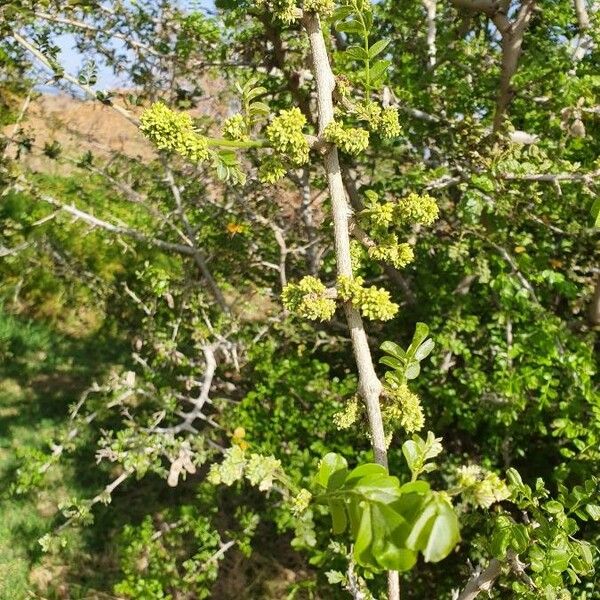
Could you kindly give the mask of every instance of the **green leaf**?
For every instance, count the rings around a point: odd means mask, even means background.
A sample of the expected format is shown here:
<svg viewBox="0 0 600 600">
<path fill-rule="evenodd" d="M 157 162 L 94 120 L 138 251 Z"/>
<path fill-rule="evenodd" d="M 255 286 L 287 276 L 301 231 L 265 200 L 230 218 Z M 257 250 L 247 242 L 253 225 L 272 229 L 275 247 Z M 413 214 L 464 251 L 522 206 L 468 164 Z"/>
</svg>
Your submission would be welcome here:
<svg viewBox="0 0 600 600">
<path fill-rule="evenodd" d="M 364 32 L 363 25 L 359 21 L 355 20 L 351 20 L 344 22 L 340 23 L 335 26 L 337 31 L 345 33 L 356 33 L 363 34 Z"/>
<path fill-rule="evenodd" d="M 427 338 L 429 334 L 429 330 L 428 326 L 424 323 L 418 322 L 415 327 L 415 331 L 410 345 L 406 353 L 408 358 L 412 358 L 414 355 L 417 349 Z"/>
<path fill-rule="evenodd" d="M 386 341 L 381 344 L 380 349 L 387 354 L 389 354 L 399 359 L 404 359 L 406 355 L 405 351 L 397 344 L 389 341 Z"/>
<path fill-rule="evenodd" d="M 400 371 L 404 371 L 405 366 L 404 362 L 393 357 L 389 356 L 385 356 L 379 359 L 379 363 L 390 367 L 396 370 Z"/>
<path fill-rule="evenodd" d="M 595 504 L 588 504 L 585 506 L 585 510 L 594 521 L 600 521 L 600 506 Z"/>
<path fill-rule="evenodd" d="M 416 442 L 413 440 L 408 440 L 402 444 L 402 452 L 404 456 L 410 471 L 414 474 L 418 472 L 422 465 L 423 461 L 423 457 Z"/>
<path fill-rule="evenodd" d="M 319 469 L 314 479 L 314 482 L 327 490 L 331 490 L 336 489 L 342 485 L 348 472 L 347 461 L 341 456 L 335 453 L 327 453 L 320 462 Z"/>
<path fill-rule="evenodd" d="M 435 343 L 431 338 L 426 340 L 417 348 L 415 352 L 414 357 L 417 361 L 421 361 L 425 359 L 432 351 L 435 345 Z"/>
<path fill-rule="evenodd" d="M 553 500 L 551 500 L 544 505 L 544 509 L 551 514 L 557 514 L 563 512 L 564 508 L 562 504 L 560 502 Z"/>
<path fill-rule="evenodd" d="M 370 48 L 368 54 L 368 58 L 371 59 L 375 58 L 378 55 L 385 50 L 385 49 L 389 44 L 391 40 L 380 40 L 373 44 Z"/>
<path fill-rule="evenodd" d="M 332 518 L 332 528 L 334 534 L 341 534 L 346 530 L 347 524 L 347 520 L 345 506 L 343 500 L 328 500 L 328 505 Z"/>
<path fill-rule="evenodd" d="M 251 102 L 254 99 L 258 97 L 267 93 L 267 89 L 264 87 L 261 86 L 254 88 L 249 91 L 245 94 L 245 98 L 247 102 Z"/>
<path fill-rule="evenodd" d="M 408 380 L 410 380 L 414 379 L 419 376 L 420 370 L 420 366 L 419 362 L 414 361 L 416 362 L 411 362 L 406 368 L 405 375 Z"/>
<path fill-rule="evenodd" d="M 378 80 L 384 76 L 387 69 L 391 64 L 391 61 L 387 60 L 379 60 L 371 67 L 370 72 L 370 76 L 373 83 Z"/>
<path fill-rule="evenodd" d="M 453 549 L 460 539 L 458 519 L 452 506 L 446 497 L 441 494 L 433 493 L 416 520 L 406 541 L 408 548 L 417 551 L 422 551 L 426 562 L 438 562 L 447 556 Z"/>
<path fill-rule="evenodd" d="M 262 102 L 254 102 L 247 108 L 251 116 L 256 115 L 267 115 L 270 111 L 270 107 L 266 104 Z"/>
<path fill-rule="evenodd" d="M 353 13 L 353 8 L 350 6 L 340 6 L 333 12 L 332 17 L 332 21 L 336 22 L 346 18 Z"/>
<path fill-rule="evenodd" d="M 359 60 L 365 62 L 369 60 L 369 56 L 367 52 L 363 47 L 357 46 L 349 46 L 345 51 L 346 55 L 350 58 L 354 60 Z"/>
<path fill-rule="evenodd" d="M 600 228 L 600 198 L 597 198 L 594 202 L 592 206 L 591 213 L 594 220 L 594 227 L 599 228 Z"/>
</svg>

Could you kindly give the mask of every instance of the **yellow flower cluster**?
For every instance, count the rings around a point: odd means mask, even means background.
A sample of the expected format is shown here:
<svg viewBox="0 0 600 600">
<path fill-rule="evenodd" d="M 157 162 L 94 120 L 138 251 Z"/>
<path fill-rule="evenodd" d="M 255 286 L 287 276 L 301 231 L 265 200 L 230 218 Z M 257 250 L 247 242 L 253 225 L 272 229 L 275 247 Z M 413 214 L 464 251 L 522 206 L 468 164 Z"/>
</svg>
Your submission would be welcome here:
<svg viewBox="0 0 600 600">
<path fill-rule="evenodd" d="M 378 127 L 378 131 L 383 138 L 389 139 L 397 137 L 401 134 L 402 129 L 399 123 L 399 118 L 398 109 L 394 107 L 390 107 L 383 110 Z"/>
<path fill-rule="evenodd" d="M 330 319 L 334 314 L 336 307 L 335 300 L 326 297 L 326 286 L 318 279 L 312 276 L 306 276 L 297 283 L 290 283 L 285 286 L 282 293 L 282 300 L 285 307 L 292 312 L 307 319 L 324 321 Z"/>
<path fill-rule="evenodd" d="M 363 246 L 359 241 L 355 240 L 351 240 L 350 245 L 351 262 L 353 273 L 357 272 L 362 266 L 366 257 L 366 252 Z"/>
<path fill-rule="evenodd" d="M 365 317 L 372 320 L 377 320 L 386 321 L 392 319 L 398 312 L 399 306 L 391 301 L 389 292 L 385 289 L 374 286 L 367 288 L 363 286 L 364 280 L 360 277 L 352 278 L 340 276 L 337 281 L 337 287 L 338 295 L 342 300 L 351 302 L 361 313 Z"/>
<path fill-rule="evenodd" d="M 487 470 L 477 465 L 466 466 L 460 467 L 458 471 L 458 486 L 462 488 L 462 495 L 465 502 L 484 508 L 488 508 L 496 502 L 508 499 L 510 492 L 504 481 L 494 473 Z"/>
<path fill-rule="evenodd" d="M 258 170 L 258 178 L 261 183 L 273 184 L 282 179 L 286 173 L 286 169 L 281 160 L 274 156 L 268 156 L 262 160 Z"/>
<path fill-rule="evenodd" d="M 225 451 L 224 460 L 219 464 L 212 464 L 206 479 L 213 485 L 223 484 L 229 486 L 245 477 L 251 485 L 255 486 L 262 491 L 267 491 L 272 488 L 274 480 L 281 476 L 281 462 L 277 459 L 270 455 L 266 456 L 254 453 L 247 456 L 243 448 L 238 445 L 234 445 Z"/>
<path fill-rule="evenodd" d="M 299 18 L 300 14 L 301 14 L 294 0 L 257 0 L 257 5 L 272 11 L 276 18 L 287 24 L 290 24 Z"/>
<path fill-rule="evenodd" d="M 411 193 L 407 196 L 399 200 L 395 211 L 397 220 L 404 224 L 417 223 L 425 225 L 430 225 L 439 217 L 439 209 L 434 199 L 427 194 L 421 195 L 415 193 Z"/>
<path fill-rule="evenodd" d="M 309 144 L 302 130 L 306 124 L 306 119 L 299 108 L 295 107 L 287 110 L 281 110 L 279 114 L 266 128 L 266 136 L 271 145 L 274 149 L 287 157 L 296 166 L 304 164 L 308 162 L 310 149 Z"/>
<path fill-rule="evenodd" d="M 370 257 L 376 260 L 381 260 L 390 264 L 399 269 L 403 268 L 414 260 L 414 253 L 412 247 L 407 243 L 399 243 L 396 236 L 392 234 L 385 240 L 369 248 L 368 253 Z"/>
<path fill-rule="evenodd" d="M 430 225 L 439 217 L 439 210 L 434 198 L 427 194 L 419 195 L 415 193 L 411 193 L 396 202 L 379 202 L 374 195 L 369 201 L 366 208 L 361 212 L 361 216 L 367 220 L 371 226 L 382 228 L 386 228 L 395 223 L 396 225 L 416 224 Z"/>
<path fill-rule="evenodd" d="M 354 110 L 357 118 L 367 122 L 370 130 L 373 132 L 378 132 L 383 138 L 390 139 L 399 136 L 402 130 L 399 121 L 398 109 L 395 107 L 390 107 L 383 109 L 378 103 L 371 100 L 368 100 L 357 105 Z"/>
<path fill-rule="evenodd" d="M 385 422 L 394 426 L 401 426 L 407 433 L 411 433 L 419 431 L 423 428 L 425 422 L 422 408 L 420 400 L 418 396 L 409 390 L 407 384 L 396 387 L 384 387 L 384 396 L 386 400 L 386 406 L 382 409 L 382 414 Z"/>
<path fill-rule="evenodd" d="M 320 15 L 325 17 L 330 16 L 333 12 L 335 8 L 335 2 L 332 0 L 304 0 L 303 7 L 305 12 L 309 12 L 316 13 Z"/>
<path fill-rule="evenodd" d="M 312 499 L 312 495 L 310 491 L 303 487 L 298 494 L 292 499 L 291 504 L 291 509 L 294 515 L 298 516 L 304 513 L 308 508 Z"/>
<path fill-rule="evenodd" d="M 140 118 L 140 131 L 160 150 L 175 152 L 193 162 L 201 162 L 207 160 L 210 155 L 206 138 L 196 133 L 190 116 L 185 113 L 177 113 L 168 108 L 164 103 L 157 102 L 143 112 Z"/>
<path fill-rule="evenodd" d="M 341 430 L 349 428 L 357 422 L 361 413 L 361 406 L 357 397 L 353 396 L 347 403 L 343 410 L 334 414 L 333 421 L 337 429 Z"/>
<path fill-rule="evenodd" d="M 223 136 L 227 139 L 237 141 L 247 141 L 250 139 L 248 133 L 248 128 L 245 117 L 240 114 L 235 114 L 225 120 L 223 127 Z"/>
<path fill-rule="evenodd" d="M 339 122 L 333 121 L 328 124 L 323 133 L 325 140 L 336 145 L 342 151 L 351 155 L 357 155 L 366 150 L 369 144 L 369 133 L 366 129 L 345 127 Z"/>
</svg>

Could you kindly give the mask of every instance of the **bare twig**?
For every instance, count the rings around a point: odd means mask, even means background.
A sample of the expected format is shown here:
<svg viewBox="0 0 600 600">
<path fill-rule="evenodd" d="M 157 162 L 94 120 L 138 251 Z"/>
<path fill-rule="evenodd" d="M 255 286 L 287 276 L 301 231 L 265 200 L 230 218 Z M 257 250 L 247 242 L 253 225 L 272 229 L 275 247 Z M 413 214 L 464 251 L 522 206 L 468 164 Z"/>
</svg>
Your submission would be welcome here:
<svg viewBox="0 0 600 600">
<path fill-rule="evenodd" d="M 109 32 L 79 20 L 63 17 L 59 15 L 54 15 L 42 11 L 34 12 L 36 17 L 51 22 L 67 25 L 78 29 L 108 36 L 122 41 L 129 47 L 144 51 L 155 56 L 163 58 L 168 55 L 163 54 L 153 48 L 134 39 L 127 35 L 115 31 Z"/>
</svg>

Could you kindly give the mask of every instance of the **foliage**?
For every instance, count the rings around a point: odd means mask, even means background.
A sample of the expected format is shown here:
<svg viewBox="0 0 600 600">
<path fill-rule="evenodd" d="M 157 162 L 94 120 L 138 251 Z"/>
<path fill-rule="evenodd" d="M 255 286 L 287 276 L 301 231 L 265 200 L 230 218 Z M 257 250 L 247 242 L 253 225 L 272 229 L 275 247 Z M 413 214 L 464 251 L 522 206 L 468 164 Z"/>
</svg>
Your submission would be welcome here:
<svg viewBox="0 0 600 600">
<path fill-rule="evenodd" d="M 596 598 L 595 579 L 600 541 L 597 468 L 600 438 L 596 348 L 600 309 L 597 259 L 599 11 L 588 10 L 586 25 L 570 0 L 509 3 L 500 14 L 493 3 L 342 0 L 217 0 L 214 11 L 162 2 L 5 2 L 0 9 L 0 181 L 2 190 L 0 352 L 1 596 L 87 597 L 112 593 L 131 598 L 220 597 L 385 597 L 384 570 L 401 570 L 402 598 L 453 598 L 476 574 L 499 565 L 488 591 L 491 598 Z M 45 136 L 33 128 L 39 86 L 46 83 L 84 95 L 96 106 L 138 125 L 149 146 L 138 155 L 77 136 L 78 125 L 55 123 Z M 110 70 L 132 84 L 125 93 L 100 88 L 99 79 Z M 61 48 L 66 36 L 83 55 L 71 74 Z M 315 57 L 314 36 L 321 36 L 333 74 Z M 334 107 L 323 127 L 323 73 Z M 343 186 L 343 219 L 331 189 Z M 380 447 L 373 422 L 380 411 L 383 433 Z"/>
</svg>

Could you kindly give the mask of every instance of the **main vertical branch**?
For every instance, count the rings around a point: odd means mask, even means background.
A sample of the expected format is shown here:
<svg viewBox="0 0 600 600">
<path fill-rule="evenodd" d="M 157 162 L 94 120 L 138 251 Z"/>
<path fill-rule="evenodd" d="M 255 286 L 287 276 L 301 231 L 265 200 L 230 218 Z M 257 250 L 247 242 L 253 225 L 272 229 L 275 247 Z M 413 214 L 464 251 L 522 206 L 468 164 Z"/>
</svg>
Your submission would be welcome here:
<svg viewBox="0 0 600 600">
<path fill-rule="evenodd" d="M 359 312 L 350 302 L 345 302 L 344 308 L 350 334 L 359 377 L 359 393 L 366 406 L 375 461 L 387 468 L 388 464 L 383 424 L 379 400 L 382 390 L 382 385 L 375 371 L 364 325 Z M 327 150 L 324 157 L 324 163 L 331 200 L 334 229 L 334 241 L 338 276 L 353 277 L 351 260 L 349 223 L 350 211 L 341 174 L 337 146 L 331 145 Z M 335 87 L 335 80 L 331 67 L 319 19 L 315 14 L 306 14 L 304 18 L 304 25 L 309 37 L 317 94 L 319 135 L 322 135 L 326 127 L 334 118 L 333 92 Z M 388 595 L 390 600 L 399 600 L 399 581 L 397 572 L 389 572 L 388 577 Z"/>
</svg>

